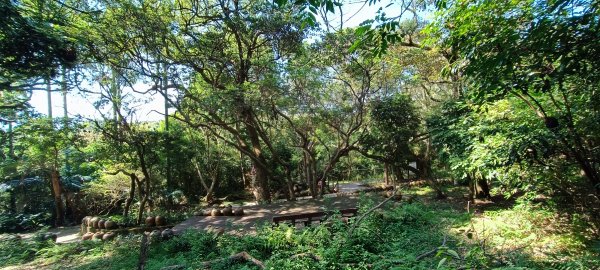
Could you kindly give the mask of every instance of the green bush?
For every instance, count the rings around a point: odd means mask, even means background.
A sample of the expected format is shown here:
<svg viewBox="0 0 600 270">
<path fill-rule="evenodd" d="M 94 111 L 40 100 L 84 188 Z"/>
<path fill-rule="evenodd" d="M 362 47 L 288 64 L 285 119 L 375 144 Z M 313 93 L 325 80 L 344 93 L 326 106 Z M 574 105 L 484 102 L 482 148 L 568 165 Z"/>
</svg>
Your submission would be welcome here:
<svg viewBox="0 0 600 270">
<path fill-rule="evenodd" d="M 27 231 L 40 228 L 46 225 L 51 223 L 52 217 L 53 216 L 49 213 L 23 214 L 5 213 L 0 213 L 0 233 L 13 232 L 20 232 Z"/>
</svg>

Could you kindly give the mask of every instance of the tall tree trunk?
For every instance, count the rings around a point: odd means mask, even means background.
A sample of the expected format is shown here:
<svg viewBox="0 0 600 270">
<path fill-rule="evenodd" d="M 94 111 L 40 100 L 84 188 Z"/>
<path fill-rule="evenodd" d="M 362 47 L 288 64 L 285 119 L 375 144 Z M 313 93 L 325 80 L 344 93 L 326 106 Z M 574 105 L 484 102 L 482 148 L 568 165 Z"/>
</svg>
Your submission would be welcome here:
<svg viewBox="0 0 600 270">
<path fill-rule="evenodd" d="M 9 128 L 8 126 L 9 144 L 9 157 L 13 158 L 11 159 L 16 159 L 15 153 L 14 150 L 14 139 L 13 128 L 13 124 L 12 122 L 8 122 Z"/>
<path fill-rule="evenodd" d="M 269 181 L 269 173 L 267 169 L 263 167 L 259 162 L 253 161 L 253 165 L 255 169 L 256 174 L 253 183 L 253 191 L 256 201 L 260 203 L 269 203 L 271 199 L 271 196 L 268 183 Z"/>
<path fill-rule="evenodd" d="M 52 107 L 51 86 L 50 77 L 48 77 L 45 79 L 47 95 L 48 114 L 48 118 L 51 119 L 53 118 L 52 111 Z"/>
<path fill-rule="evenodd" d="M 170 158 L 171 150 L 169 131 L 169 103 L 167 83 L 167 69 L 168 69 L 167 65 L 163 63 L 162 67 L 163 67 L 161 79 L 161 88 L 164 93 L 164 113 L 165 131 L 167 135 L 166 138 L 165 143 L 166 167 L 166 178 L 167 188 L 171 189 L 174 188 L 174 183 L 172 183 L 171 166 L 171 162 Z"/>
<path fill-rule="evenodd" d="M 117 70 L 113 68 L 111 71 L 112 78 L 110 88 L 110 93 L 112 101 L 112 109 L 115 132 L 117 139 L 122 138 L 121 129 L 122 116 L 120 112 L 122 106 L 120 85 L 118 81 L 118 77 L 119 75 Z"/>
<path fill-rule="evenodd" d="M 482 178 L 483 179 L 477 179 L 476 184 L 476 197 L 479 198 L 491 199 L 490 191 L 488 183 L 486 179 Z"/>
<path fill-rule="evenodd" d="M 472 204 L 473 203 L 475 202 L 476 190 L 476 186 L 475 179 L 472 177 L 471 176 L 469 172 L 467 175 L 467 176 L 469 191 L 469 200 Z"/>
<path fill-rule="evenodd" d="M 257 128 L 254 124 L 255 120 L 253 117 L 253 113 L 247 104 L 241 104 L 241 112 L 247 135 L 251 143 L 252 153 L 253 154 L 252 161 L 256 173 L 252 184 L 253 192 L 255 196 L 255 200 L 260 203 L 270 203 L 271 197 L 269 186 L 270 172 L 266 166 L 268 164 L 263 152 L 259 134 Z"/>
<path fill-rule="evenodd" d="M 390 174 L 389 169 L 390 165 L 388 163 L 384 163 L 384 183 L 387 185 L 389 185 L 390 181 Z"/>
<path fill-rule="evenodd" d="M 66 134 L 68 131 L 68 125 L 69 121 L 68 116 L 67 95 L 68 88 L 67 85 L 67 72 L 65 67 L 62 67 L 62 79 L 61 83 L 63 102 L 63 122 Z M 70 176 L 69 147 L 64 148 L 65 158 L 65 166 L 66 174 Z"/>
<path fill-rule="evenodd" d="M 250 185 L 249 184 L 247 180 L 246 174 L 244 166 L 244 157 L 242 152 L 240 150 L 239 154 L 240 166 L 240 170 L 243 183 L 243 187 L 246 188 Z"/>
<path fill-rule="evenodd" d="M 441 188 L 432 178 L 431 175 L 431 164 L 430 160 L 426 157 L 422 157 L 424 158 L 418 158 L 417 161 L 417 166 L 419 173 L 419 178 L 425 180 L 436 193 L 436 198 L 441 199 L 446 197 Z"/>
<path fill-rule="evenodd" d="M 288 191 L 289 196 L 288 194 L 289 201 L 295 201 L 296 199 L 294 189 L 293 179 L 290 167 L 286 167 L 286 179 Z"/>
<path fill-rule="evenodd" d="M 146 162 L 145 157 L 145 145 L 136 145 L 136 153 L 139 159 L 140 165 L 141 170 L 144 176 L 144 193 L 140 203 L 140 206 L 138 214 L 137 223 L 141 224 L 145 208 L 149 198 L 151 185 L 151 179 Z M 142 188 L 140 186 L 140 191 Z"/>
<path fill-rule="evenodd" d="M 200 180 L 201 185 L 203 186 L 206 191 L 206 196 L 204 197 L 204 201 L 208 203 L 212 202 L 213 200 L 214 188 L 215 187 L 218 180 L 218 168 L 214 168 L 213 173 L 210 173 L 211 182 L 210 185 L 208 185 L 199 165 L 195 160 L 192 160 L 192 164 L 196 167 L 196 172 Z"/>
<path fill-rule="evenodd" d="M 136 187 L 136 178 L 135 174 L 131 173 L 133 174 L 129 175 L 131 180 L 130 187 L 129 195 L 127 199 L 124 207 L 123 214 L 124 217 L 128 217 L 129 212 L 131 204 L 133 201 L 135 195 Z"/>
<path fill-rule="evenodd" d="M 313 161 L 310 155 L 306 152 L 304 152 L 304 168 L 306 180 L 306 184 L 308 185 L 311 196 L 314 198 L 317 196 L 315 181 L 314 182 L 315 176 L 313 168 Z"/>
<path fill-rule="evenodd" d="M 403 171 L 401 166 L 392 166 L 392 168 L 391 169 L 395 176 L 395 180 L 399 183 L 403 181 L 404 179 Z"/>
<path fill-rule="evenodd" d="M 55 213 L 56 215 L 55 226 L 60 226 L 64 224 L 64 208 L 62 198 L 62 190 L 60 180 L 60 175 L 57 169 L 52 169 L 50 173 L 51 182 L 53 193 L 55 204 Z"/>
</svg>

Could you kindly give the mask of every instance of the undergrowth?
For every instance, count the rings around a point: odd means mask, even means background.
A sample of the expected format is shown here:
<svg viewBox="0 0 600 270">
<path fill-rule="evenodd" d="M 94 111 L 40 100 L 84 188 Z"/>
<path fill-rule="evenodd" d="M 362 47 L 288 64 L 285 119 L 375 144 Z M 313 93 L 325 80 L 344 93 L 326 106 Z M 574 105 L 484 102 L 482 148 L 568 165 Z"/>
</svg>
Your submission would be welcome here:
<svg viewBox="0 0 600 270">
<path fill-rule="evenodd" d="M 173 239 L 150 244 L 146 269 L 160 269 L 167 266 L 181 265 L 183 269 L 200 269 L 203 262 L 226 257 L 244 250 L 265 264 L 267 269 L 483 269 L 597 269 L 600 265 L 598 242 L 582 236 L 582 232 L 571 230 L 568 224 L 559 225 L 551 211 L 526 204 L 519 205 L 510 209 L 491 211 L 477 215 L 470 214 L 463 210 L 457 210 L 446 203 L 423 203 L 416 201 L 412 203 L 391 203 L 367 216 L 350 235 L 348 225 L 338 218 L 320 226 L 298 229 L 284 225 L 277 227 L 263 226 L 256 234 L 241 237 L 229 235 L 218 236 L 200 231 L 189 231 Z M 26 241 L 15 238 L 0 241 L 0 267 L 10 265 L 36 268 L 61 269 L 133 269 L 137 267 L 140 244 L 140 236 L 120 237 L 114 242 L 106 243 L 90 241 L 78 243 L 56 245 L 46 241 Z M 252 264 L 236 262 L 221 261 L 211 265 L 211 269 L 259 269 Z M 365 196 L 360 199 L 359 209 L 365 211 L 377 203 L 380 198 Z"/>
</svg>

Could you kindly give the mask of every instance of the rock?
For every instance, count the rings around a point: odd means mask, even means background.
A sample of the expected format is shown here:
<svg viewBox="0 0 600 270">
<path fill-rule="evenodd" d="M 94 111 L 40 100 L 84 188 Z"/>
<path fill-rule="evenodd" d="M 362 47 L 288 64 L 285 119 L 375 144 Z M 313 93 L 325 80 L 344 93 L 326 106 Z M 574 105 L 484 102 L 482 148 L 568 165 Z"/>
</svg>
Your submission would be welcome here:
<svg viewBox="0 0 600 270">
<path fill-rule="evenodd" d="M 146 226 L 151 227 L 155 226 L 155 218 L 152 216 L 150 216 L 146 218 L 145 221 Z"/>
<path fill-rule="evenodd" d="M 89 222 L 89 220 L 93 217 L 89 216 L 87 216 L 83 218 L 81 224 L 86 226 L 90 225 L 88 224 Z"/>
<path fill-rule="evenodd" d="M 155 225 L 158 226 L 164 226 L 166 225 L 166 221 L 165 217 L 161 216 L 156 216 L 155 219 Z"/>
<path fill-rule="evenodd" d="M 238 207 L 240 208 L 237 208 L 233 210 L 233 214 L 236 216 L 242 216 L 244 215 L 244 211 L 242 207 Z"/>
<path fill-rule="evenodd" d="M 92 240 L 102 240 L 102 238 L 104 234 L 105 233 L 100 232 L 96 232 L 92 237 Z"/>
<path fill-rule="evenodd" d="M 103 219 L 100 219 L 98 222 L 98 228 L 103 229 L 105 229 L 105 222 L 107 222 Z"/>
<path fill-rule="evenodd" d="M 102 238 L 103 241 L 108 241 L 112 240 L 116 237 L 116 233 L 112 232 L 107 232 L 109 233 L 104 234 Z"/>
<path fill-rule="evenodd" d="M 212 208 L 211 215 L 212 216 L 221 216 L 222 214 L 221 210 L 220 210 L 216 208 L 214 208 L 213 210 Z"/>
<path fill-rule="evenodd" d="M 94 228 L 98 228 L 98 221 L 101 220 L 97 217 L 92 217 L 88 222 L 88 226 Z"/>
<path fill-rule="evenodd" d="M 89 232 L 84 234 L 83 234 L 81 238 L 83 240 L 91 240 L 94 234 L 94 233 Z"/>
<path fill-rule="evenodd" d="M 233 213 L 231 205 L 228 206 L 222 209 L 222 214 L 226 216 L 230 216 L 234 214 Z"/>
<path fill-rule="evenodd" d="M 170 229 L 166 229 L 161 232 L 161 237 L 163 240 L 167 240 L 173 237 L 174 236 L 174 232 Z"/>
<path fill-rule="evenodd" d="M 108 230 L 112 230 L 117 228 L 117 226 L 116 222 L 108 220 L 104 223 L 104 227 Z"/>
<path fill-rule="evenodd" d="M 202 211 L 202 215 L 205 216 L 211 216 L 211 214 L 212 210 L 210 209 L 205 209 Z"/>
<path fill-rule="evenodd" d="M 96 231 L 96 229 L 90 226 L 87 227 L 87 232 L 90 233 L 95 233 Z"/>
</svg>

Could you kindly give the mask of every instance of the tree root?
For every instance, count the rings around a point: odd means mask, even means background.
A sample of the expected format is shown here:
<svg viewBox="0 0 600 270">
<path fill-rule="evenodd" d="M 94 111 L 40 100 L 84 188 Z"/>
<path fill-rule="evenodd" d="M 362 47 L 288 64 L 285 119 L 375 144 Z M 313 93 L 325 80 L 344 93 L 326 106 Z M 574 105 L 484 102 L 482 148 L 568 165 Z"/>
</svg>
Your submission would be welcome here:
<svg viewBox="0 0 600 270">
<path fill-rule="evenodd" d="M 247 262 L 251 263 L 262 269 L 266 268 L 263 262 L 253 257 L 249 254 L 244 251 L 230 256 L 226 258 L 222 258 L 209 261 L 202 262 L 202 268 L 205 269 L 210 269 L 212 265 L 216 263 L 228 261 L 235 262 Z"/>
</svg>

